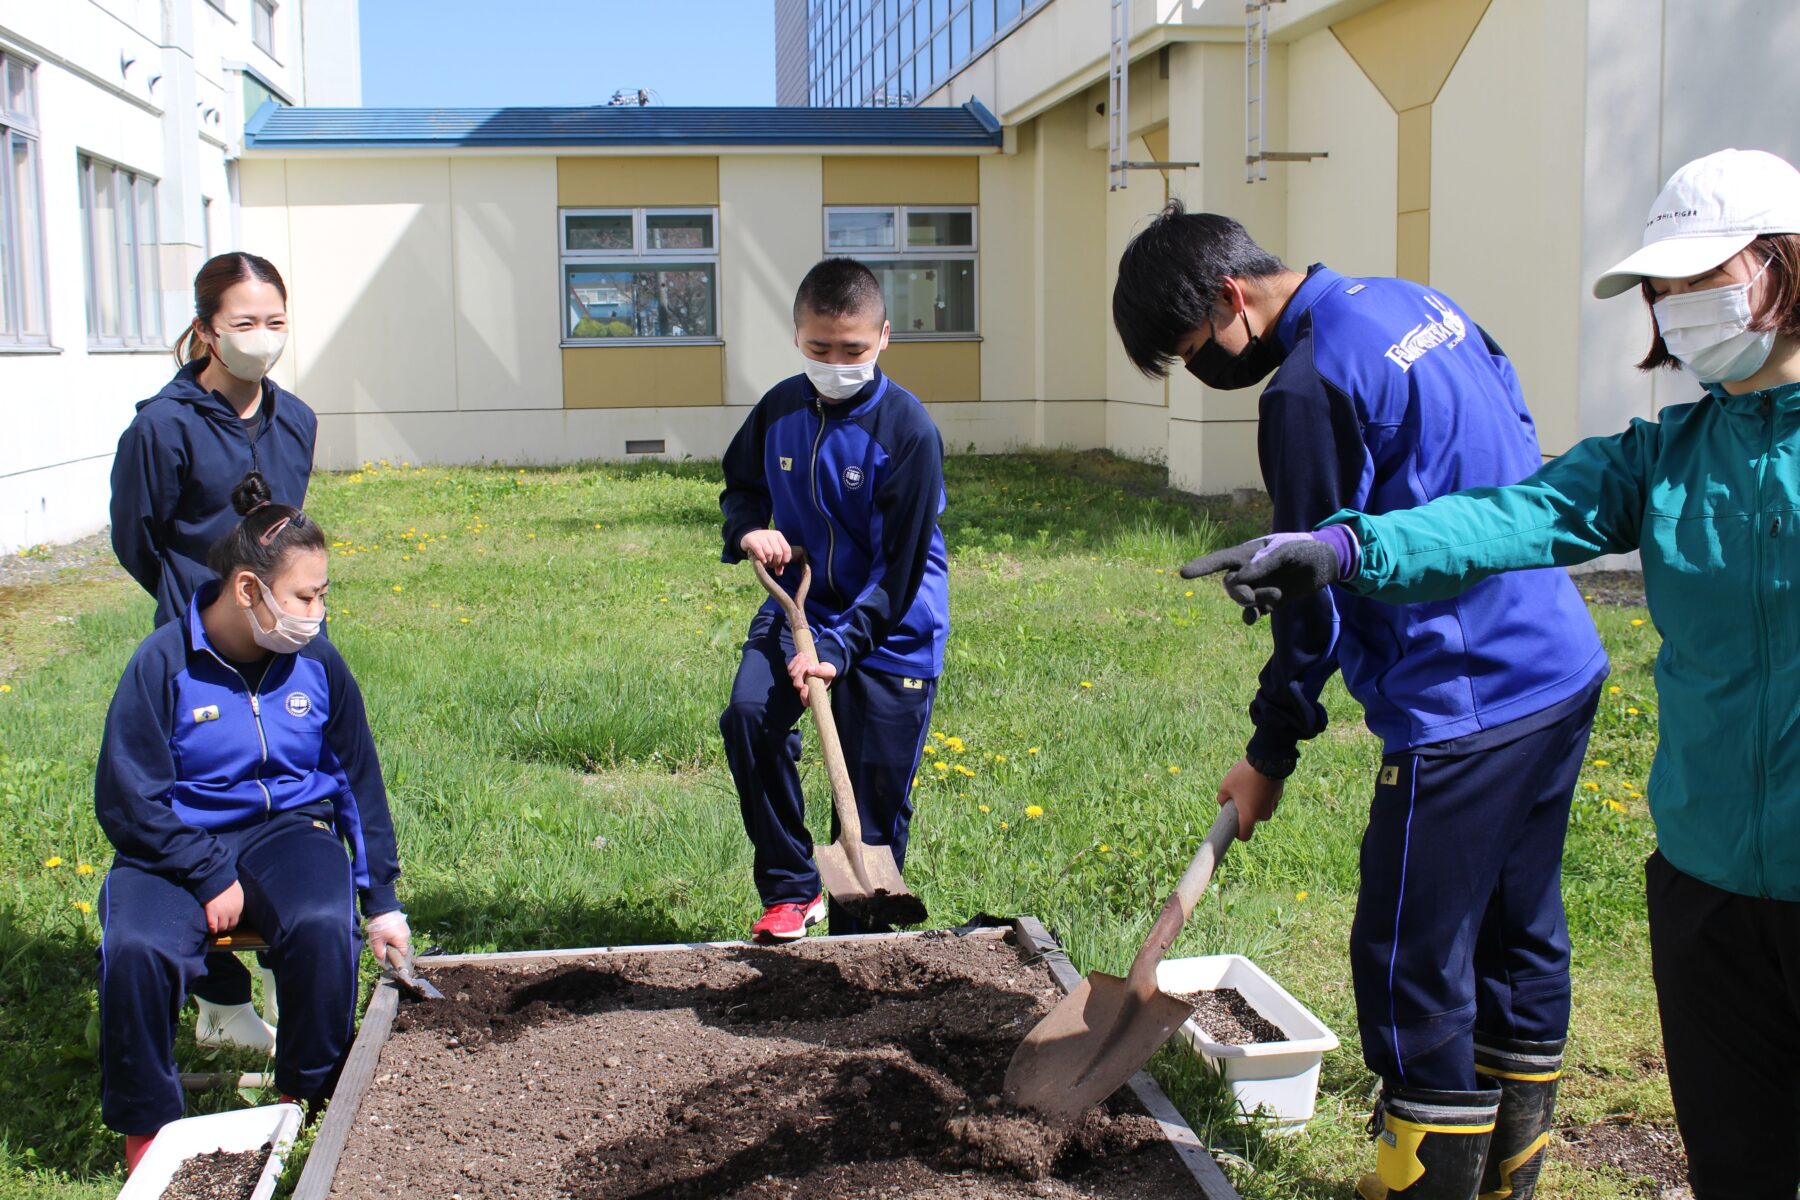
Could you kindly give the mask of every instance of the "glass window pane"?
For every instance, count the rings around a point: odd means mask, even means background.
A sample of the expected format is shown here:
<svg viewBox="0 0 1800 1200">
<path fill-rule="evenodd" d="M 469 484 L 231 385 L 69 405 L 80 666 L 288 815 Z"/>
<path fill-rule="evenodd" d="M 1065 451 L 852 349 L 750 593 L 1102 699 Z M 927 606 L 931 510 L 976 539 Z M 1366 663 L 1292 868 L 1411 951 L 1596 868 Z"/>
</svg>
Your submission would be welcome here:
<svg viewBox="0 0 1800 1200">
<path fill-rule="evenodd" d="M 714 329 L 715 266 L 711 264 L 674 264 L 667 266 L 568 266 L 565 270 L 566 329 L 569 338 L 598 340 L 639 337 L 712 337 Z"/>
<path fill-rule="evenodd" d="M 968 247 L 973 246 L 974 230 L 974 217 L 970 212 L 937 212 L 926 210 L 909 210 L 907 217 L 907 248 Z"/>
<path fill-rule="evenodd" d="M 9 193 L 10 209 L 7 231 L 13 243 L 6 262 L 16 273 L 20 305 L 12 328 L 18 333 L 41 336 L 47 333 L 45 305 L 45 276 L 43 256 L 43 237 L 35 141 L 15 135 L 11 137 Z"/>
<path fill-rule="evenodd" d="M 646 215 L 646 233 L 649 251 L 682 250 L 690 252 L 713 249 L 713 221 L 710 214 L 653 214 Z"/>
<path fill-rule="evenodd" d="M 914 259 L 897 261 L 870 261 L 866 263 L 881 282 L 889 311 L 889 319 L 894 334 L 967 334 L 976 332 L 975 264 L 972 260 Z"/>
<path fill-rule="evenodd" d="M 271 55 L 273 50 L 272 31 L 274 6 L 266 0 L 252 0 L 251 12 L 252 22 L 252 36 L 254 44 Z"/>
<path fill-rule="evenodd" d="M 161 299 L 154 182 L 136 178 L 133 187 L 136 203 L 136 231 L 135 242 L 138 267 L 136 277 L 140 337 L 149 343 L 160 340 L 161 331 L 160 308 Z"/>
<path fill-rule="evenodd" d="M 6 110 L 29 120 L 35 115 L 31 83 L 31 72 L 25 64 L 9 57 L 5 59 L 4 106 Z"/>
<path fill-rule="evenodd" d="M 997 0 L 997 13 L 996 17 L 998 26 L 1003 28 L 1019 16 L 1021 5 L 1020 0 Z"/>
<path fill-rule="evenodd" d="M 620 251 L 631 252 L 634 248 L 631 213 L 619 214 L 571 216 L 566 218 L 568 251 Z"/>
<path fill-rule="evenodd" d="M 973 0 L 973 46 L 978 49 L 995 34 L 995 0 Z"/>
<path fill-rule="evenodd" d="M 955 12 L 950 21 L 949 71 L 953 72 L 963 64 L 970 49 L 968 37 L 969 21 L 969 10 L 965 7 Z"/>
<path fill-rule="evenodd" d="M 88 243 L 90 266 L 90 333 L 100 338 L 117 339 L 121 334 L 118 303 L 119 287 L 117 249 L 119 234 L 114 192 L 113 169 L 105 164 L 90 162 L 88 166 L 89 184 L 84 196 L 90 205 L 88 225 Z"/>
<path fill-rule="evenodd" d="M 18 314 L 13 309 L 14 274 L 19 269 L 18 254 L 14 244 L 20 240 L 16 235 L 14 205 L 9 196 L 9 185 L 12 181 L 0 177 L 0 340 L 8 340 L 20 333 Z M 9 147 L 10 140 L 5 130 L 0 129 L 0 149 L 5 149 L 8 163 L 13 152 Z"/>
<path fill-rule="evenodd" d="M 838 250 L 878 248 L 893 248 L 895 244 L 895 214 L 893 210 L 872 211 L 840 211 L 827 213 L 827 249 Z"/>
</svg>

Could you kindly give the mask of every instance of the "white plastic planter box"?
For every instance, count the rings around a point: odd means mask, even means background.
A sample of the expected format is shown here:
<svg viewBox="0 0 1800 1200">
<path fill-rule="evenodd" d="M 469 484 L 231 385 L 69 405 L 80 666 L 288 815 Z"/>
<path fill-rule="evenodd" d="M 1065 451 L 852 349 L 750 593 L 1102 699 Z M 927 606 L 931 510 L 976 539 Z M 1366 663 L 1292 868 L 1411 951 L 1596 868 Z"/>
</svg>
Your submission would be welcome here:
<svg viewBox="0 0 1800 1200">
<path fill-rule="evenodd" d="M 158 1200 L 182 1163 L 193 1156 L 222 1150 L 233 1153 L 258 1150 L 266 1143 L 274 1143 L 250 1200 L 269 1200 L 283 1169 L 284 1160 L 300 1128 L 302 1113 L 296 1104 L 278 1104 L 178 1120 L 162 1128 L 119 1194 L 119 1200 Z"/>
<path fill-rule="evenodd" d="M 1157 983 L 1164 992 L 1189 994 L 1223 988 L 1235 988 L 1254 1008 L 1286 1034 L 1288 1040 L 1251 1045 L 1232 1045 L 1217 1042 L 1191 1018 L 1180 1028 L 1179 1035 L 1202 1055 L 1209 1067 L 1226 1078 L 1239 1107 L 1241 1121 L 1267 1122 L 1271 1133 L 1288 1133 L 1300 1130 L 1314 1116 L 1322 1056 L 1340 1045 L 1337 1036 L 1252 961 L 1238 954 L 1166 960 L 1158 968 Z"/>
</svg>

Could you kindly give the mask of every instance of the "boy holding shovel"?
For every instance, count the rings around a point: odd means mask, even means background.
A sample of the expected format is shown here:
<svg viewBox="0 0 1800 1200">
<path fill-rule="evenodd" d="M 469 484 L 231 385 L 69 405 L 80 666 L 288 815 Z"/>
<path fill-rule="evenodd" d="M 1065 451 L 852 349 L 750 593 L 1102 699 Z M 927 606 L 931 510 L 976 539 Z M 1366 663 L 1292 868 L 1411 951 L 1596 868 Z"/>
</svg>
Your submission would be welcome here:
<svg viewBox="0 0 1800 1200">
<path fill-rule="evenodd" d="M 1489 579 L 1455 599 L 1396 607 L 1333 591 L 1316 591 L 1273 615 L 1273 651 L 1249 711 L 1256 731 L 1217 791 L 1220 804 L 1236 804 L 1241 839 L 1274 814 L 1301 742 L 1324 731 L 1321 688 L 1337 669 L 1384 745 L 1361 855 L 1361 882 L 1350 952 L 1364 1060 L 1383 1083 L 1374 1121 L 1378 1169 L 1357 1184 L 1363 1200 L 1472 1200 L 1479 1193 L 1529 1200 L 1543 1158 L 1569 1018 L 1569 947 L 1560 891 L 1560 863 L 1568 813 L 1607 661 L 1580 598 L 1563 572 L 1539 571 Z M 1115 324 L 1134 364 L 1156 377 L 1178 362 L 1210 388 L 1237 389 L 1273 376 L 1259 398 L 1258 451 L 1280 541 L 1348 507 L 1376 513 L 1408 508 L 1466 487 L 1513 484 L 1539 467 L 1541 452 L 1511 364 L 1488 335 L 1441 293 L 1397 278 L 1347 278 L 1317 264 L 1303 274 L 1286 268 L 1228 217 L 1186 213 L 1175 203 L 1125 249 L 1113 300 Z"/>
<path fill-rule="evenodd" d="M 911 815 L 910 790 L 927 734 L 948 629 L 946 552 L 937 518 L 945 504 L 941 436 L 918 399 L 885 376 L 876 363 L 889 338 L 885 299 L 875 275 L 859 261 L 830 257 L 809 270 L 794 301 L 794 320 L 804 371 L 776 385 L 756 405 L 725 453 L 722 502 L 725 563 L 751 558 L 775 574 L 789 566 L 795 546 L 807 549 L 813 574 L 805 612 L 817 642 L 817 657 L 798 653 L 780 607 L 771 597 L 753 617 L 720 729 L 754 855 L 754 875 L 764 908 L 752 938 L 775 943 L 797 940 L 826 913 L 797 765 L 808 679 L 827 681 L 866 844 L 903 865 Z M 834 903 L 830 915 L 831 933 L 867 932 Z"/>
</svg>

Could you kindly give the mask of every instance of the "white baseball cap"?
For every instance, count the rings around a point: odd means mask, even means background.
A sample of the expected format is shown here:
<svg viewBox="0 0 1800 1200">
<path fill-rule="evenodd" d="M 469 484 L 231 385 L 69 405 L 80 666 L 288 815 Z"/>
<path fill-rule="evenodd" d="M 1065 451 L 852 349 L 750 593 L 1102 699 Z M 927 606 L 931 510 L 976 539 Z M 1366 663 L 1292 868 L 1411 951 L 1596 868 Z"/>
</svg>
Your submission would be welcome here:
<svg viewBox="0 0 1800 1200">
<path fill-rule="evenodd" d="M 1800 233 L 1800 171 L 1780 157 L 1764 151 L 1725 149 L 1687 163 L 1670 178 L 1648 213 L 1640 249 L 1597 278 L 1592 293 L 1602 300 L 1634 288 L 1646 278 L 1684 278 L 1706 272 L 1731 258 L 1761 234 Z"/>
</svg>

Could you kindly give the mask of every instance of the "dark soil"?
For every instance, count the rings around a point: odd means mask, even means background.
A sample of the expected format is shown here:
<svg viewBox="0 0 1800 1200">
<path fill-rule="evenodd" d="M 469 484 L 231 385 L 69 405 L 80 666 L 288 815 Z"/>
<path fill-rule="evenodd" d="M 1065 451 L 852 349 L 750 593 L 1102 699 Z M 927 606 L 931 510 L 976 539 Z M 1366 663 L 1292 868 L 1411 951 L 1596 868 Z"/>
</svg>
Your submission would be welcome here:
<svg viewBox="0 0 1800 1200">
<path fill-rule="evenodd" d="M 214 1151 L 190 1157 L 181 1164 L 162 1194 L 162 1200 L 245 1200 L 253 1193 L 273 1147 L 266 1143 L 261 1149 L 239 1152 Z"/>
<path fill-rule="evenodd" d="M 1558 1131 L 1568 1154 L 1589 1168 L 1609 1168 L 1629 1178 L 1641 1193 L 1659 1197 L 1670 1189 L 1685 1189 L 1687 1181 L 1687 1162 L 1684 1147 L 1677 1130 L 1664 1126 L 1637 1123 L 1626 1119 L 1613 1119 L 1579 1127 L 1567 1127 Z"/>
<path fill-rule="evenodd" d="M 1622 571 L 1601 571 L 1572 574 L 1572 580 L 1585 599 L 1591 603 L 1616 607 L 1642 607 L 1646 604 L 1643 574 L 1638 572 Z"/>
<path fill-rule="evenodd" d="M 1285 1032 L 1265 1017 L 1235 988 L 1220 988 L 1179 996 L 1195 1006 L 1194 1021 L 1217 1045 L 1253 1045 L 1290 1040 Z"/>
<path fill-rule="evenodd" d="M 810 941 L 779 949 L 740 947 L 605 956 L 553 964 L 439 967 L 430 974 L 449 999 L 437 1002 L 403 1001 L 337 1170 L 333 1195 L 350 1200 L 394 1196 L 671 1200 L 692 1197 L 1040 1197 L 1135 1200 L 1200 1194 L 1155 1124 L 1121 1099 L 1060 1132 L 1002 1106 L 1005 1071 L 1018 1042 L 1060 995 L 1043 965 L 1026 962 L 1009 934 L 987 931 L 961 938 L 943 935 L 837 943 Z"/>
</svg>

